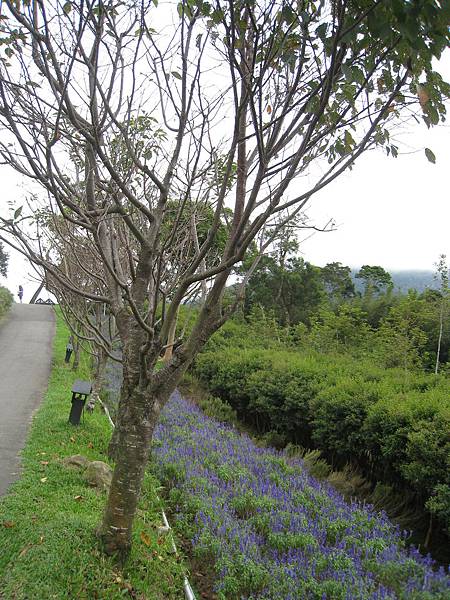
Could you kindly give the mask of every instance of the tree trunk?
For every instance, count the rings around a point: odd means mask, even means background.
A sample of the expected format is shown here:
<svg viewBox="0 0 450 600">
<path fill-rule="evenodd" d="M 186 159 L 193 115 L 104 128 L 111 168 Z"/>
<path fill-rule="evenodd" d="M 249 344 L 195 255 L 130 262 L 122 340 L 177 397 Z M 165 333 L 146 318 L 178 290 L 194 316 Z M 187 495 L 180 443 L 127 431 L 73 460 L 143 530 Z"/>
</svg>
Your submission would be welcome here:
<svg viewBox="0 0 450 600">
<path fill-rule="evenodd" d="M 424 542 L 424 545 L 425 549 L 428 549 L 431 541 L 432 532 L 433 528 L 433 515 L 431 512 L 430 517 L 429 524 L 428 528 Z"/>
<path fill-rule="evenodd" d="M 103 382 L 104 374 L 108 357 L 105 351 L 100 347 L 95 355 L 95 372 L 90 399 L 86 407 L 87 409 L 92 411 L 94 409 L 96 401 L 99 399 L 101 391 L 103 386 Z"/>
<path fill-rule="evenodd" d="M 127 398 L 122 395 L 120 404 L 122 409 L 117 429 L 116 442 L 116 465 L 113 476 L 108 499 L 99 534 L 105 552 L 109 555 L 116 555 L 122 564 L 126 559 L 131 546 L 132 526 L 141 490 L 142 481 L 148 460 L 151 440 L 159 413 L 159 407 L 163 404 L 157 397 L 151 398 L 145 390 L 134 389 Z"/>
<path fill-rule="evenodd" d="M 74 355 L 73 363 L 72 367 L 72 371 L 76 371 L 78 368 L 80 360 L 80 342 L 78 337 L 77 337 L 75 342 L 73 345 L 74 351 L 73 349 Z"/>
<path fill-rule="evenodd" d="M 437 349 L 435 368 L 435 375 L 437 375 L 439 370 L 440 354 L 442 337 L 443 329 L 444 305 L 444 298 L 442 298 L 441 303 L 440 312 L 439 329 L 439 333 Z"/>
<path fill-rule="evenodd" d="M 163 358 L 163 362 L 166 363 L 171 359 L 173 352 L 173 348 L 175 340 L 177 322 L 178 320 L 178 310 L 177 313 L 171 324 L 168 332 L 168 336 L 165 353 Z"/>
<path fill-rule="evenodd" d="M 126 408 L 126 403 L 119 401 L 115 418 L 115 427 L 113 431 L 109 442 L 107 454 L 109 459 L 116 463 L 120 455 L 119 448 L 119 439 L 121 435 L 121 425 Z"/>
<path fill-rule="evenodd" d="M 37 299 L 38 299 L 40 293 L 44 287 L 45 283 L 44 279 L 39 286 L 36 291 L 33 295 L 30 301 L 30 304 L 35 304 Z"/>
</svg>

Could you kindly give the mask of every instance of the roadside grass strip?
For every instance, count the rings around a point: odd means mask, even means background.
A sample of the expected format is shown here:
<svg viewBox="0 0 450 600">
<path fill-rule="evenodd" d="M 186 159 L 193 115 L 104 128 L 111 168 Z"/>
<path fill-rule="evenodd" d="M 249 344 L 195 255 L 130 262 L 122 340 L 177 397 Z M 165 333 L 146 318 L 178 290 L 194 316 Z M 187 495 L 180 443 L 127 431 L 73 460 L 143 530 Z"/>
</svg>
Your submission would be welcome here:
<svg viewBox="0 0 450 600">
<path fill-rule="evenodd" d="M 92 460 L 108 461 L 106 453 L 111 431 L 107 418 L 97 407 L 93 414 L 87 414 L 77 428 L 68 423 L 72 383 L 76 378 L 89 379 L 91 373 L 86 359 L 75 373 L 63 362 L 68 333 L 62 321 L 58 319 L 54 348 L 53 368 L 44 402 L 34 417 L 28 440 L 23 453 L 23 473 L 21 479 L 13 485 L 9 494 L 0 500 L 0 598 L 7 600 L 87 599 L 113 600 L 127 598 L 157 600 L 176 600 L 184 598 L 183 585 L 185 569 L 181 559 L 173 553 L 170 537 L 157 529 L 163 525 L 161 517 L 161 503 L 158 499 L 159 484 L 150 474 L 146 478 L 135 527 L 132 553 L 125 569 L 121 571 L 112 560 L 101 553 L 95 531 L 101 520 L 107 494 L 87 486 L 81 471 L 65 466 L 62 461 L 64 457 L 81 454 Z"/>
<path fill-rule="evenodd" d="M 153 452 L 153 468 L 158 478 L 165 484 L 175 530 L 191 543 L 194 558 L 208 576 L 206 564 L 211 566 L 209 575 L 215 579 L 214 591 L 219 599 L 322 600 L 372 600 L 391 599 L 414 600 L 448 600 L 450 596 L 450 575 L 443 567 L 437 569 L 430 557 L 422 557 L 417 550 L 406 546 L 407 532 L 400 532 L 384 515 L 356 502 L 346 503 L 339 493 L 308 475 L 300 459 L 290 459 L 275 450 L 257 447 L 249 437 L 205 416 L 198 407 L 175 393 L 162 414 L 156 433 Z"/>
</svg>

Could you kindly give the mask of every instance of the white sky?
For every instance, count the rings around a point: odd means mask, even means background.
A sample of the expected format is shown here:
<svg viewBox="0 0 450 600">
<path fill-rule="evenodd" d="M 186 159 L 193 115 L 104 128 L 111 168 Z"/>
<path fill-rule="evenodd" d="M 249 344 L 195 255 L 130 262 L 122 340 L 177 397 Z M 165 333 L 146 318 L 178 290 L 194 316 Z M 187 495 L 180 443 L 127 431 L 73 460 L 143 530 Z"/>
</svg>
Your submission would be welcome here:
<svg viewBox="0 0 450 600">
<path fill-rule="evenodd" d="M 432 269 L 440 254 L 450 255 L 450 212 L 449 191 L 450 169 L 450 108 L 449 104 L 449 123 L 428 130 L 424 123 L 412 125 L 392 142 L 399 146 L 399 158 L 389 157 L 380 149 L 369 152 L 359 158 L 353 170 L 340 177 L 323 191 L 313 198 L 307 212 L 315 225 L 322 225 L 332 218 L 337 223 L 338 231 L 314 234 L 301 244 L 303 258 L 321 267 L 329 262 L 338 261 L 345 265 L 359 267 L 363 264 L 380 265 L 387 269 Z M 32 268 L 9 248 L 10 264 L 7 278 L 0 277 L 0 284 L 9 288 L 16 296 L 19 283 L 24 286 L 24 300 L 28 302 L 37 287 Z M 6 166 L 0 166 L 0 211 L 5 214 L 8 201 L 13 201 L 17 208 L 23 203 L 27 190 L 20 177 Z M 450 55 L 439 69 L 446 79 L 450 81 Z M 432 148 L 437 160 L 435 165 L 428 162 L 424 153 L 424 147 Z M 46 299 L 49 295 L 43 291 L 41 298 Z"/>
</svg>

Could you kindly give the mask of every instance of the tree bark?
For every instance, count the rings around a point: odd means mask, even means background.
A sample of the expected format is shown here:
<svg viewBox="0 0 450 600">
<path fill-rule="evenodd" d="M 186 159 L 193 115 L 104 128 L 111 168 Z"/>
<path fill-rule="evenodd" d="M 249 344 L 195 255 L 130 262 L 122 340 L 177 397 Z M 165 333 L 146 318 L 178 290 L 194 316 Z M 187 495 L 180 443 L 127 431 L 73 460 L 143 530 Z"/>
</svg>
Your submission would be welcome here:
<svg viewBox="0 0 450 600">
<path fill-rule="evenodd" d="M 100 395 L 103 385 L 104 374 L 106 366 L 107 360 L 107 353 L 100 347 L 95 355 L 95 371 L 91 394 L 90 399 L 86 407 L 89 410 L 93 410 L 97 401 L 100 397 Z"/>
<path fill-rule="evenodd" d="M 440 357 L 441 345 L 443 329 L 444 304 L 444 298 L 442 298 L 441 303 L 440 310 L 439 329 L 439 333 L 437 349 L 436 357 L 435 370 L 435 375 L 437 375 L 439 370 Z"/>
<path fill-rule="evenodd" d="M 116 441 L 116 456 L 118 457 L 99 534 L 105 552 L 109 555 L 114 555 L 123 563 L 127 557 L 131 546 L 132 526 L 139 498 L 145 470 L 148 460 L 151 440 L 159 413 L 158 407 L 162 404 L 158 398 L 149 396 L 148 392 L 144 390 L 134 389 L 128 397 L 122 397 L 120 404 L 122 408 L 117 430 Z"/>
<path fill-rule="evenodd" d="M 178 310 L 177 313 L 171 324 L 169 329 L 168 336 L 165 353 L 163 359 L 164 363 L 169 362 L 173 354 L 173 348 L 175 340 L 177 322 L 178 320 Z"/>
<path fill-rule="evenodd" d="M 38 299 L 40 293 L 44 287 L 45 283 L 44 279 L 38 287 L 36 291 L 33 295 L 30 301 L 30 304 L 35 304 L 37 299 Z"/>
<path fill-rule="evenodd" d="M 72 367 L 72 371 L 76 371 L 78 369 L 80 358 L 80 341 L 78 337 L 77 336 L 76 340 L 73 345 L 74 351 L 74 357 Z"/>
</svg>

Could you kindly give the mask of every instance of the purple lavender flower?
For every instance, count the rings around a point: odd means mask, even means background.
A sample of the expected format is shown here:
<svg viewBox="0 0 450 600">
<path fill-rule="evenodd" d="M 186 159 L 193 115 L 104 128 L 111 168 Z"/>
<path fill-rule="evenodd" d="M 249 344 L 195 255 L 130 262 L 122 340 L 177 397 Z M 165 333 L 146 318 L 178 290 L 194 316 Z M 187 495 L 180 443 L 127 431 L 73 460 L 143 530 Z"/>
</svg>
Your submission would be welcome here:
<svg viewBox="0 0 450 600">
<path fill-rule="evenodd" d="M 195 405 L 175 393 L 163 413 L 155 435 L 153 458 L 155 472 L 170 490 L 169 498 L 176 513 L 177 528 L 184 537 L 191 540 L 193 553 L 213 564 L 216 577 L 216 591 L 220 599 L 315 600 L 369 600 L 394 599 L 415 600 L 450 600 L 450 576 L 442 569 L 435 571 L 430 557 L 423 557 L 414 549 L 405 549 L 404 534 L 391 524 L 386 516 L 356 502 L 346 503 L 342 496 L 327 484 L 319 482 L 309 475 L 300 459 L 287 460 L 283 453 L 258 447 L 246 436 L 205 416 Z"/>
</svg>

